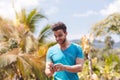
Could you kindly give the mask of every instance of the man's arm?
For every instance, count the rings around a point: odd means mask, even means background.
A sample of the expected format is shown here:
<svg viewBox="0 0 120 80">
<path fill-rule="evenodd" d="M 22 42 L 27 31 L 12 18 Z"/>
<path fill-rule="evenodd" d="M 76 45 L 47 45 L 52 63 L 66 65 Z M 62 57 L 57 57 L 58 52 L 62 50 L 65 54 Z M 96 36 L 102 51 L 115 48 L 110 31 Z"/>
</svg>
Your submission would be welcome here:
<svg viewBox="0 0 120 80">
<path fill-rule="evenodd" d="M 54 73 L 53 67 L 53 63 L 51 62 L 46 62 L 45 74 L 49 77 L 51 77 Z"/>
<path fill-rule="evenodd" d="M 84 59 L 78 58 L 76 60 L 76 65 L 70 66 L 66 66 L 65 64 L 64 69 L 70 72 L 81 72 L 83 67 Z"/>
<path fill-rule="evenodd" d="M 77 58 L 76 60 L 76 64 L 72 66 L 65 65 L 59 64 L 54 65 L 54 67 L 55 67 L 57 71 L 66 70 L 66 71 L 76 73 L 77 72 L 81 72 L 83 67 L 84 61 L 85 60 L 81 58 Z"/>
</svg>

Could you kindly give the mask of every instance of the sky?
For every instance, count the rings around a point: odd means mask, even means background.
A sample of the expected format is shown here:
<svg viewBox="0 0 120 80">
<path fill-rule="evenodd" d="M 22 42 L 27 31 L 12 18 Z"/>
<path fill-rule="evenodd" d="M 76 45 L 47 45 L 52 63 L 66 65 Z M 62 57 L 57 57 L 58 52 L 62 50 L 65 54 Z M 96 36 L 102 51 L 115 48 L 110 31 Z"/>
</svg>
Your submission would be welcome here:
<svg viewBox="0 0 120 80">
<path fill-rule="evenodd" d="M 36 36 L 38 36 L 39 32 L 40 31 L 42 27 L 46 26 L 48 24 L 53 24 L 60 21 L 65 23 L 67 27 L 68 33 L 68 39 L 80 39 L 82 35 L 89 34 L 90 31 L 92 26 L 93 25 L 101 20 L 105 18 L 109 15 L 115 12 L 120 12 L 120 0 L 0 0 L 0 16 L 4 17 L 5 18 L 14 19 L 15 17 L 14 8 L 13 10 L 12 2 L 14 2 L 14 4 L 15 10 L 19 12 L 22 8 L 24 8 L 28 11 L 30 11 L 32 9 L 36 8 L 43 14 L 48 18 L 43 20 L 42 20 L 38 23 L 37 24 L 37 29 L 35 33 Z M 114 36 L 114 40 L 116 41 L 120 41 L 120 37 L 118 36 Z"/>
</svg>

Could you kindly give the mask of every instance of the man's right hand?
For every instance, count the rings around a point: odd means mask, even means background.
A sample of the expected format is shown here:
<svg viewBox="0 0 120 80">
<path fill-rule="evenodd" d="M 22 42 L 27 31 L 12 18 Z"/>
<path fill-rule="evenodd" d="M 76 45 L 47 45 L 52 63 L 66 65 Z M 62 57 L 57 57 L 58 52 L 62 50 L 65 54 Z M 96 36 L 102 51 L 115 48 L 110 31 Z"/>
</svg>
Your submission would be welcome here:
<svg viewBox="0 0 120 80">
<path fill-rule="evenodd" d="M 45 74 L 49 77 L 53 75 L 55 71 L 53 66 L 55 65 L 51 62 L 46 62 L 46 65 Z"/>
<path fill-rule="evenodd" d="M 48 64 L 48 67 L 52 73 L 56 72 L 54 70 L 54 64 L 52 62 Z"/>
</svg>

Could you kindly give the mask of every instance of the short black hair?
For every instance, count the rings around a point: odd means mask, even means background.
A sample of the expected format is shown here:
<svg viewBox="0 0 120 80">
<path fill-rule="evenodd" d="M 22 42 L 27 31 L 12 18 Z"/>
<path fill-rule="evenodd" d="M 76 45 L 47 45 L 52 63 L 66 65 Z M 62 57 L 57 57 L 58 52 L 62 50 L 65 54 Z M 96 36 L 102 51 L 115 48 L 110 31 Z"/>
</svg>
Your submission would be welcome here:
<svg viewBox="0 0 120 80">
<path fill-rule="evenodd" d="M 65 24 L 62 22 L 59 22 L 55 23 L 55 24 L 51 26 L 52 31 L 56 31 L 62 29 L 65 33 L 67 29 L 67 28 Z"/>
</svg>

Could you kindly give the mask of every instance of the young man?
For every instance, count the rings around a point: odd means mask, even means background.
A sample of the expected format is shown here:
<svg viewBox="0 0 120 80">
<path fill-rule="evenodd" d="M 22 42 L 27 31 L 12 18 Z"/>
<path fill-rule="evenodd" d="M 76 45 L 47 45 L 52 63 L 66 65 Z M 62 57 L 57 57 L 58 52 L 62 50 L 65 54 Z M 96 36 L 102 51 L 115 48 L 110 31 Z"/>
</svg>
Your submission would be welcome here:
<svg viewBox="0 0 120 80">
<path fill-rule="evenodd" d="M 82 51 L 82 48 L 78 45 L 74 43 L 69 42 L 66 37 L 67 35 L 67 29 L 65 24 L 61 22 L 59 22 L 57 23 L 52 26 L 52 30 L 54 34 L 56 40 L 58 44 L 57 44 L 50 48 L 48 50 L 46 58 L 46 67 L 45 72 L 48 77 L 55 75 L 54 76 L 54 80 L 79 80 L 77 73 L 77 72 L 81 72 L 82 70 L 83 65 L 84 61 L 84 55 Z"/>
</svg>

